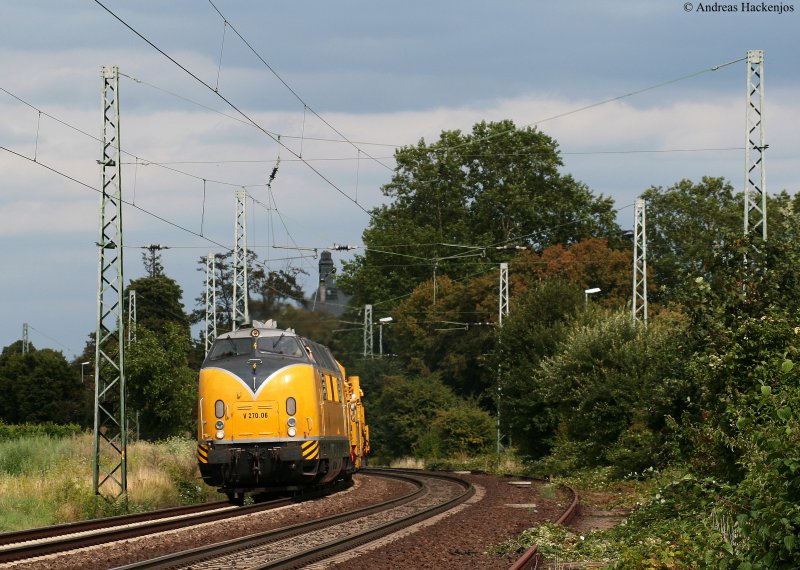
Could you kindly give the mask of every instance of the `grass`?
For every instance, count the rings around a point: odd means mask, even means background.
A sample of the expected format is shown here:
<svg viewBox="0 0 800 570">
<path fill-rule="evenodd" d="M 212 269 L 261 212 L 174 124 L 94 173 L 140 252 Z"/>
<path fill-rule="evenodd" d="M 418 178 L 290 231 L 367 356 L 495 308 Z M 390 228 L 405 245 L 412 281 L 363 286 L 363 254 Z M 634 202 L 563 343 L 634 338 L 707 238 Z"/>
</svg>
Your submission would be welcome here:
<svg viewBox="0 0 800 570">
<path fill-rule="evenodd" d="M 200 480 L 196 465 L 194 441 L 188 439 L 174 438 L 160 443 L 138 442 L 128 444 L 127 501 L 109 501 L 94 495 L 92 491 L 92 478 L 93 444 L 92 435 L 88 433 L 70 437 L 28 436 L 13 440 L 0 442 L 0 531 L 8 531 L 47 525 L 195 503 L 224 498 Z"/>
</svg>

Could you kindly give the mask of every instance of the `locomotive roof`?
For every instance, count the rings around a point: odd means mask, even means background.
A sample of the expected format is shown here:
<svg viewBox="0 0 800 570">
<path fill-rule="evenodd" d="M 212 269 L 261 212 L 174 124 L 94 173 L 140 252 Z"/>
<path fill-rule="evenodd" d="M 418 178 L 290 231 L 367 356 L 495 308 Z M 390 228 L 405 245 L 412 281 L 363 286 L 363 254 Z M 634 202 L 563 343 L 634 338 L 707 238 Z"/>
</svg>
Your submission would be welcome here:
<svg viewBox="0 0 800 570">
<path fill-rule="evenodd" d="M 218 336 L 217 338 L 243 338 L 255 336 L 277 336 L 281 335 L 299 337 L 293 329 L 281 329 L 277 327 L 277 323 L 271 319 L 266 322 L 254 321 L 250 324 L 236 330 Z M 253 333 L 257 330 L 258 334 Z"/>
</svg>

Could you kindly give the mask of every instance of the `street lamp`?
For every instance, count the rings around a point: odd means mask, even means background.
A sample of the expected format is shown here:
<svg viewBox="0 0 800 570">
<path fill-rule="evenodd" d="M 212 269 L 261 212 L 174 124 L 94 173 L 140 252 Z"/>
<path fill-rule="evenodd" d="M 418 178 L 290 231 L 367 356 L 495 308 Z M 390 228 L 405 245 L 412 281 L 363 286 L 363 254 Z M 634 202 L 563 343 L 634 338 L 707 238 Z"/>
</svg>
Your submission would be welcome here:
<svg viewBox="0 0 800 570">
<path fill-rule="evenodd" d="M 91 364 L 92 363 L 88 361 L 86 362 L 81 363 L 81 379 L 82 385 L 84 382 L 84 367 Z"/>
<path fill-rule="evenodd" d="M 393 321 L 393 317 L 385 317 L 379 319 L 379 357 L 383 358 L 382 357 L 382 335 L 383 325 L 389 323 Z"/>
<path fill-rule="evenodd" d="M 593 288 L 589 288 L 584 290 L 585 296 L 585 304 L 588 304 L 588 298 L 590 294 L 594 294 L 598 293 L 602 290 L 601 289 L 597 287 Z"/>
</svg>

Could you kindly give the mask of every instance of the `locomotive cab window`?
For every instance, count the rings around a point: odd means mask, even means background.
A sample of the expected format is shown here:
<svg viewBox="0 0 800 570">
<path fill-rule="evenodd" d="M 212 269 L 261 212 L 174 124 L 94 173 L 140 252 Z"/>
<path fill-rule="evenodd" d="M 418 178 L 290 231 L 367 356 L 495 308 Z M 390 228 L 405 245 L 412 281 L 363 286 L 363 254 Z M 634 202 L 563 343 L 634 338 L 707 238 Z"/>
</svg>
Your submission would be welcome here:
<svg viewBox="0 0 800 570">
<path fill-rule="evenodd" d="M 253 347 L 253 340 L 249 338 L 223 338 L 216 340 L 208 356 L 209 360 L 217 360 L 236 356 L 251 355 Z"/>
<path fill-rule="evenodd" d="M 295 357 L 302 357 L 302 350 L 296 338 L 283 335 L 279 336 L 273 336 L 261 337 L 258 339 L 257 348 L 260 353 L 271 353 Z"/>
</svg>

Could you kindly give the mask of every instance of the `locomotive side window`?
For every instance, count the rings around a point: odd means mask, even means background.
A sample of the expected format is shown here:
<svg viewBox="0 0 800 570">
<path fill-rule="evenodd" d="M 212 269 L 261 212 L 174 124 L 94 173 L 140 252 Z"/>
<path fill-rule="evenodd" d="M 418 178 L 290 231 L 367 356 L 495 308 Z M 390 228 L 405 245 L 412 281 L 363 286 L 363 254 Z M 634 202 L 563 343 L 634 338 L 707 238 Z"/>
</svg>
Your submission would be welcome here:
<svg viewBox="0 0 800 570">
<path fill-rule="evenodd" d="M 312 350 L 317 363 L 323 368 L 330 371 L 334 371 L 336 370 L 328 352 L 323 346 L 315 342 L 306 339 L 307 344 Z"/>
<path fill-rule="evenodd" d="M 322 395 L 322 397 L 323 401 L 328 399 L 328 394 L 326 382 L 326 376 L 323 372 L 319 371 L 320 377 Z"/>
<path fill-rule="evenodd" d="M 209 354 L 209 360 L 216 360 L 238 356 L 248 355 L 252 353 L 253 345 L 253 340 L 249 338 L 224 338 L 216 340 Z"/>
</svg>

